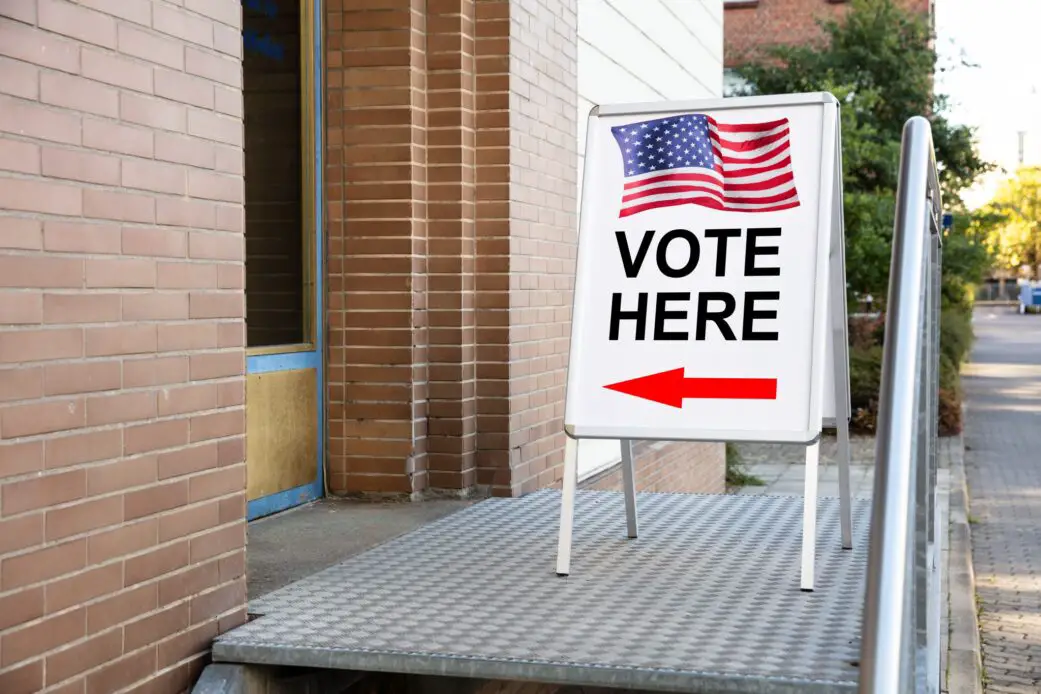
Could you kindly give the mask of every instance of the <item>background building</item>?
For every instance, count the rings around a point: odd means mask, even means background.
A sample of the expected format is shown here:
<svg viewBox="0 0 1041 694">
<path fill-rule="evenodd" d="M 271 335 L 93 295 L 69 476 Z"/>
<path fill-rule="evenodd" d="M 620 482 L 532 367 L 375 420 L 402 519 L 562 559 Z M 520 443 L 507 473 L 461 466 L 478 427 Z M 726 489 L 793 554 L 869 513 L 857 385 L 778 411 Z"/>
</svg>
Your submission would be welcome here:
<svg viewBox="0 0 1041 694">
<path fill-rule="evenodd" d="M 563 458 L 562 410 L 576 241 L 576 210 L 584 117 L 593 102 L 720 95 L 722 55 L 722 0 L 428 0 L 22 0 L 0 4 L 0 660 L 0 692 L 181 692 L 201 670 L 212 637 L 245 621 L 245 522 L 329 494 L 406 496 L 419 501 L 428 493 L 515 495 L 559 483 Z M 639 482 L 644 489 L 719 492 L 724 487 L 722 444 L 640 444 Z M 582 453 L 586 484 L 615 485 L 616 444 Z"/>
</svg>

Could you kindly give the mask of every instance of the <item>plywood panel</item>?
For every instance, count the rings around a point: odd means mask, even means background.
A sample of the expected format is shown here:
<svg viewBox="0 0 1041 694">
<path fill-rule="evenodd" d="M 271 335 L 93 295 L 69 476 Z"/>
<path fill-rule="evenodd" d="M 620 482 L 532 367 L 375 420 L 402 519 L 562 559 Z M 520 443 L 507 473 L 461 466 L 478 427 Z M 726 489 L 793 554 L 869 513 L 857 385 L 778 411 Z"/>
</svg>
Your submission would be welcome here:
<svg viewBox="0 0 1041 694">
<path fill-rule="evenodd" d="M 318 429 L 316 372 L 312 368 L 287 371 L 251 374 L 247 378 L 246 406 L 247 418 L 247 493 L 249 501 L 314 482 L 317 474 L 317 455 Z"/>
</svg>

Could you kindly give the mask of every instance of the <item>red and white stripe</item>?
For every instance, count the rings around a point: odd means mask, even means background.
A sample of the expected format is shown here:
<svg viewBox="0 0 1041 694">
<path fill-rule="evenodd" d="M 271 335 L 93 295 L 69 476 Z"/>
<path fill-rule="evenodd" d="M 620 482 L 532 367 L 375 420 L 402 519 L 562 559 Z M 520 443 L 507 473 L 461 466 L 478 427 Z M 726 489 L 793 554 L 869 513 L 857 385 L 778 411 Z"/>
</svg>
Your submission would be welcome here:
<svg viewBox="0 0 1041 694">
<path fill-rule="evenodd" d="M 728 125 L 709 120 L 716 165 L 714 169 L 695 167 L 670 169 L 666 172 L 653 172 L 625 179 L 620 217 L 626 217 L 650 209 L 687 204 L 695 204 L 726 211 L 767 212 L 791 209 L 799 205 L 791 162 L 789 119 L 784 119 L 763 123 Z"/>
</svg>

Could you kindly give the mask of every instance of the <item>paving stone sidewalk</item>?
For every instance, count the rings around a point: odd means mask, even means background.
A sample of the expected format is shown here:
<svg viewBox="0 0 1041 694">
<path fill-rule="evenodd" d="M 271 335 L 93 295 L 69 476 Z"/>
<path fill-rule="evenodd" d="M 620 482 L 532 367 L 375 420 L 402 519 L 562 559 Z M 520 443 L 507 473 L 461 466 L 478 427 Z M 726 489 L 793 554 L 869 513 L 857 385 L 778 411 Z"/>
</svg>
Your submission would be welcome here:
<svg viewBox="0 0 1041 694">
<path fill-rule="evenodd" d="M 737 444 L 746 472 L 760 479 L 765 485 L 747 486 L 735 491 L 740 494 L 794 495 L 802 496 L 804 488 L 805 446 L 786 444 Z M 875 437 L 852 437 L 851 442 L 851 489 L 855 498 L 871 498 L 873 481 Z M 839 497 L 837 454 L 837 440 L 827 436 L 822 439 L 820 463 L 818 474 L 818 497 Z"/>
<path fill-rule="evenodd" d="M 986 692 L 1030 694 L 1041 692 L 1041 315 L 1019 315 L 1004 306 L 978 307 L 975 316 L 976 344 L 963 381 L 967 393 L 966 466 L 970 499 L 972 553 L 981 612 L 980 619 Z"/>
</svg>

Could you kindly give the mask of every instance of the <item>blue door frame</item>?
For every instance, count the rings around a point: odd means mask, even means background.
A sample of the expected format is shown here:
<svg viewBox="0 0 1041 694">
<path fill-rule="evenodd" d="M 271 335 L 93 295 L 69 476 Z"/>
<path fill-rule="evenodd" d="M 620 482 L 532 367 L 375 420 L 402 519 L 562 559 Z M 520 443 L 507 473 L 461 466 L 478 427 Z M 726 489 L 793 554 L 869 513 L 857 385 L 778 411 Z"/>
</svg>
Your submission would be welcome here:
<svg viewBox="0 0 1041 694">
<path fill-rule="evenodd" d="M 313 243 L 309 246 L 313 253 L 313 338 L 310 350 L 302 351 L 295 347 L 293 351 L 248 355 L 246 363 L 246 375 L 303 369 L 314 369 L 317 381 L 317 456 L 314 479 L 309 483 L 252 500 L 247 503 L 247 521 L 289 509 L 324 496 L 326 431 L 325 408 L 325 369 L 324 356 L 325 334 L 324 305 L 325 272 L 324 253 L 324 204 L 323 167 L 324 135 L 322 125 L 323 101 L 322 59 L 323 33 L 323 0 L 301 0 L 301 12 L 310 15 L 310 61 L 301 61 L 310 77 L 310 88 L 302 91 L 310 97 L 313 134 L 311 138 L 313 170 L 311 178 L 313 189 Z"/>
</svg>

